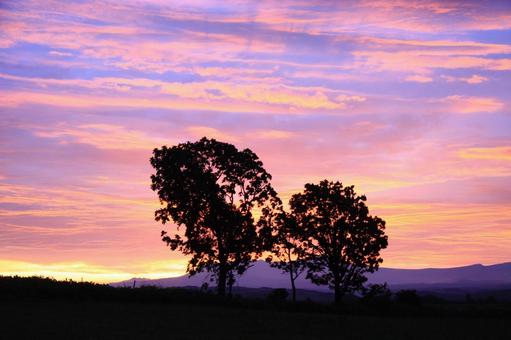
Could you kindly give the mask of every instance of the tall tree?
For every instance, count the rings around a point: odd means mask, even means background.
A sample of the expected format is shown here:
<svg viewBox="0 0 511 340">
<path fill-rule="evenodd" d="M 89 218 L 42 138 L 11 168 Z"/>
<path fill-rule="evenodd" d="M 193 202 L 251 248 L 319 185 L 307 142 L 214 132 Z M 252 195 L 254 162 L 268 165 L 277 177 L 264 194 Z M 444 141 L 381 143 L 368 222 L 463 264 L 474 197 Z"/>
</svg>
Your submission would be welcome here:
<svg viewBox="0 0 511 340">
<path fill-rule="evenodd" d="M 280 209 L 272 210 L 268 209 L 264 211 L 260 220 L 261 232 L 264 236 L 264 240 L 270 241 L 268 249 L 270 252 L 266 259 L 270 266 L 276 268 L 289 275 L 292 292 L 292 301 L 296 303 L 296 291 L 295 280 L 302 274 L 306 268 L 305 255 L 306 257 L 306 243 L 305 234 L 298 224 L 293 214 L 288 213 Z"/>
<path fill-rule="evenodd" d="M 187 272 L 192 275 L 205 270 L 211 273 L 216 280 L 219 295 L 225 295 L 227 285 L 230 292 L 236 276 L 243 274 L 249 266 L 251 262 L 261 255 L 262 249 L 252 211 L 253 209 L 279 205 L 280 201 L 270 183 L 271 177 L 255 153 L 248 149 L 240 151 L 233 145 L 202 137 L 200 141 L 183 143 L 172 147 L 163 146 L 154 150 L 150 161 L 156 172 L 151 177 L 152 183 L 151 187 L 158 195 L 163 208 L 156 210 L 155 219 L 165 224 L 172 220 L 177 226 L 177 231 L 173 236 L 162 230 L 162 239 L 173 250 L 178 250 L 191 257 L 187 267 Z M 184 225 L 184 231 L 179 230 Z"/>
<path fill-rule="evenodd" d="M 367 279 L 364 274 L 376 271 L 383 260 L 380 255 L 380 250 L 387 247 L 388 239 L 385 233 L 385 221 L 369 214 L 365 196 L 356 194 L 353 186 L 344 187 L 341 182 L 332 182 L 325 180 L 317 184 L 306 184 L 304 192 L 293 195 L 290 201 L 291 212 L 295 215 L 297 222 L 306 232 L 308 241 L 307 276 L 313 283 L 330 286 L 334 291 L 336 303 L 341 303 L 343 296 L 347 293 L 359 290 Z"/>
</svg>

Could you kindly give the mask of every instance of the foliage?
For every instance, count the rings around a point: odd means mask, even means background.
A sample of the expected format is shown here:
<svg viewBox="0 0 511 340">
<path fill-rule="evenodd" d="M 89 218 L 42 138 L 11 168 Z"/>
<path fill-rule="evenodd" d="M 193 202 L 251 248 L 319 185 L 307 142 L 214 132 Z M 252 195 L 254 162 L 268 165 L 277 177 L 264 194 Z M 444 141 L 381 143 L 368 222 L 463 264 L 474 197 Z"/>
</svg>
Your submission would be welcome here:
<svg viewBox="0 0 511 340">
<path fill-rule="evenodd" d="M 369 210 L 365 203 L 367 197 L 357 195 L 354 190 L 354 186 L 345 187 L 339 182 L 332 182 L 325 180 L 317 184 L 306 184 L 303 192 L 293 195 L 290 201 L 291 212 L 295 217 L 299 226 L 305 231 L 307 239 L 307 278 L 318 285 L 329 285 L 334 291 L 336 302 L 340 302 L 346 293 L 360 290 L 366 280 L 365 273 L 377 270 L 382 260 L 380 250 L 387 247 L 387 237 L 384 232 L 385 222 L 378 217 L 369 215 Z"/>
<path fill-rule="evenodd" d="M 262 254 L 262 247 L 252 212 L 253 209 L 279 205 L 280 201 L 270 183 L 271 177 L 255 153 L 248 149 L 240 151 L 233 145 L 205 138 L 195 142 L 183 143 L 169 148 L 165 146 L 154 150 L 150 161 L 156 172 L 151 176 L 152 190 L 156 191 L 163 207 L 155 212 L 155 219 L 165 224 L 172 220 L 178 227 L 178 231 L 173 235 L 169 235 L 166 231 L 162 231 L 162 239 L 173 250 L 178 250 L 191 257 L 186 271 L 191 275 L 204 270 L 211 272 L 217 281 L 218 293 L 224 296 L 226 284 L 231 289 L 237 275 L 243 274 L 253 260 Z M 185 233 L 180 233 L 179 226 L 185 226 Z"/>
</svg>

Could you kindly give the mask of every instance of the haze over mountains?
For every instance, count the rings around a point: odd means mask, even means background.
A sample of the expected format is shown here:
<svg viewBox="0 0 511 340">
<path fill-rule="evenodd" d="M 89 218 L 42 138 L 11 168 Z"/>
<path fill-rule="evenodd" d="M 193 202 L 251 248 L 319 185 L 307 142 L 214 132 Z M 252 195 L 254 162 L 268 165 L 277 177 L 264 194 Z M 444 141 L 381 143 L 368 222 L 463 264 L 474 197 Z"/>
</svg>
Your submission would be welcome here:
<svg viewBox="0 0 511 340">
<path fill-rule="evenodd" d="M 420 290 L 429 290 L 450 288 L 479 289 L 511 288 L 511 262 L 486 266 L 479 264 L 461 267 L 438 269 L 403 269 L 381 268 L 378 272 L 368 275 L 368 283 L 382 283 L 387 282 L 391 289 L 414 288 Z M 289 277 L 277 269 L 271 268 L 266 262 L 258 261 L 242 276 L 236 281 L 236 287 L 253 288 L 289 288 Z M 199 287 L 206 282 L 211 285 L 208 273 L 200 273 L 192 277 L 185 275 L 179 277 L 156 279 L 152 280 L 141 278 L 136 278 L 111 284 L 115 286 L 133 286 L 134 279 L 136 286 L 149 285 L 164 287 L 185 287 L 194 286 Z M 305 274 L 298 278 L 296 285 L 300 289 L 326 292 L 330 290 L 325 286 L 318 286 L 305 279 Z"/>
</svg>

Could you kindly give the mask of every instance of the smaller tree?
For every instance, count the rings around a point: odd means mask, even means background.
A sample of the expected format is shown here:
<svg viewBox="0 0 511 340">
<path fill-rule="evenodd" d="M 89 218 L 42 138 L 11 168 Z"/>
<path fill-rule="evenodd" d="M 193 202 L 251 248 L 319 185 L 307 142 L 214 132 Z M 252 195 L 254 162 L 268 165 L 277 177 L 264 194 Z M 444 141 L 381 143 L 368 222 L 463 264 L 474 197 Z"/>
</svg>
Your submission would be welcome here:
<svg viewBox="0 0 511 340">
<path fill-rule="evenodd" d="M 306 184 L 304 192 L 293 195 L 290 201 L 291 211 L 295 218 L 300 229 L 306 234 L 307 242 L 307 278 L 317 285 L 329 285 L 334 291 L 336 303 L 340 303 L 344 295 L 361 289 L 366 280 L 365 273 L 376 271 L 383 260 L 380 255 L 380 250 L 387 247 L 388 241 L 384 232 L 385 222 L 378 217 L 369 215 L 369 211 L 365 203 L 367 197 L 357 195 L 354 190 L 354 186 L 345 187 L 339 182 L 332 182 L 325 180 L 317 184 Z"/>
<path fill-rule="evenodd" d="M 305 252 L 306 246 L 305 234 L 300 228 L 294 216 L 280 209 L 278 211 L 266 209 L 263 213 L 263 217 L 260 221 L 261 225 L 261 235 L 270 243 L 268 248 L 272 253 L 265 259 L 271 267 L 280 269 L 284 273 L 289 274 L 292 292 L 292 302 L 296 303 L 296 291 L 295 280 L 306 270 Z"/>
<path fill-rule="evenodd" d="M 366 287 L 362 291 L 363 295 L 362 296 L 361 301 L 372 309 L 381 311 L 386 309 L 390 307 L 392 293 L 388 286 L 386 282 L 383 284 L 372 284 Z"/>
<path fill-rule="evenodd" d="M 364 288 L 362 292 L 363 294 L 362 299 L 365 300 L 370 300 L 377 299 L 381 298 L 390 300 L 392 293 L 388 286 L 389 285 L 385 282 L 384 284 L 371 284 Z"/>
</svg>

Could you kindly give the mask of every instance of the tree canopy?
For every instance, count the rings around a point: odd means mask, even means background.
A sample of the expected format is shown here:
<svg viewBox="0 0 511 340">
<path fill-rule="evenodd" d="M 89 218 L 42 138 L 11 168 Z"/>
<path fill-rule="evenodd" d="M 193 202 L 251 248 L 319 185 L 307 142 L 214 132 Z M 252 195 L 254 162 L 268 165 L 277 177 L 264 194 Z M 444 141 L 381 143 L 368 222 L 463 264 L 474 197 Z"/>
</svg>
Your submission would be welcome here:
<svg viewBox="0 0 511 340">
<path fill-rule="evenodd" d="M 206 138 L 194 142 L 189 142 L 170 147 L 164 146 L 153 150 L 153 155 L 150 161 L 156 173 L 151 176 L 152 183 L 151 188 L 156 191 L 163 207 L 155 212 L 155 219 L 163 224 L 172 221 L 177 225 L 177 231 L 172 235 L 162 230 L 162 239 L 173 250 L 178 250 L 191 257 L 186 271 L 191 275 L 204 270 L 211 272 L 216 280 L 219 294 L 225 295 L 226 285 L 231 288 L 237 275 L 241 275 L 262 252 L 262 243 L 258 236 L 258 229 L 252 212 L 254 208 L 262 209 L 281 204 L 271 184 L 271 175 L 263 168 L 263 164 L 254 152 L 248 149 L 240 150 L 230 144 Z M 178 229 L 184 225 L 184 231 Z"/>
<path fill-rule="evenodd" d="M 341 183 L 324 180 L 317 184 L 306 184 L 303 192 L 293 195 L 290 201 L 291 212 L 294 216 L 299 226 L 305 231 L 307 240 L 307 277 L 314 283 L 329 286 L 334 289 L 336 303 L 340 302 L 344 294 L 361 289 L 363 284 L 367 280 L 364 274 L 368 272 L 374 272 L 383 261 L 380 255 L 380 250 L 387 247 L 388 239 L 384 232 L 385 228 L 385 221 L 378 217 L 369 215 L 365 196 L 356 194 L 353 186 L 344 187 Z"/>
</svg>

